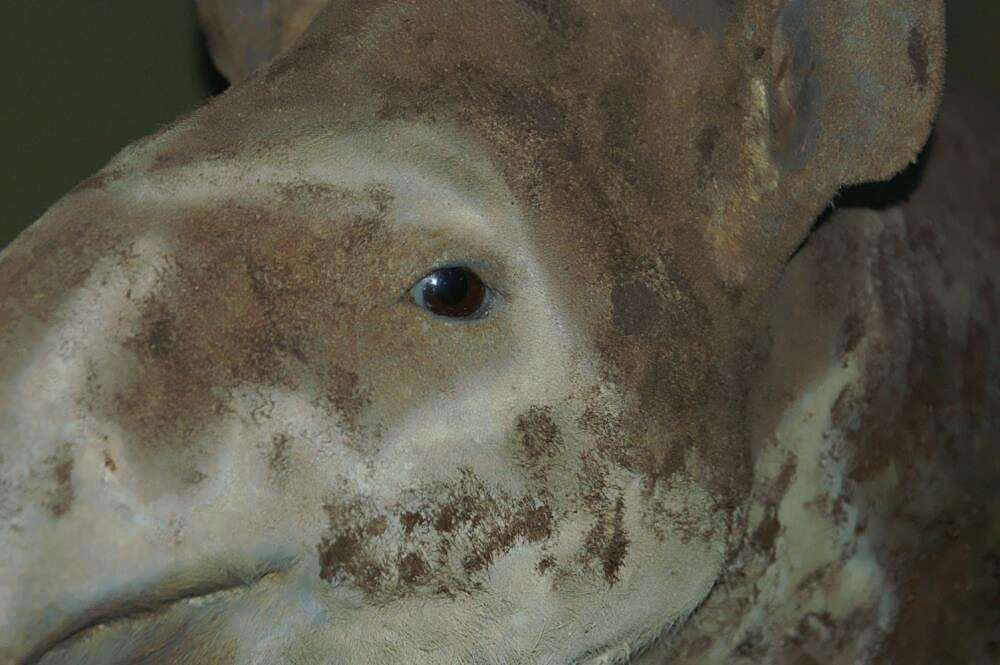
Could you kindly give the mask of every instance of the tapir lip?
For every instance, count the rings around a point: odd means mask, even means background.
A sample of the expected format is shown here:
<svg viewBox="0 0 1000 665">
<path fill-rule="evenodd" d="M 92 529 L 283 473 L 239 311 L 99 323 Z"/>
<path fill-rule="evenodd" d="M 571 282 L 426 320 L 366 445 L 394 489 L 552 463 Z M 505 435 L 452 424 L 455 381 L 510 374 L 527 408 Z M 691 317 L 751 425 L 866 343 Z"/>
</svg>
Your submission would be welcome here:
<svg viewBox="0 0 1000 665">
<path fill-rule="evenodd" d="M 137 620 L 158 614 L 181 602 L 236 590 L 248 590 L 265 578 L 288 570 L 289 564 L 269 564 L 252 570 L 226 569 L 211 579 L 205 579 L 204 569 L 177 571 L 165 576 L 151 587 L 135 592 L 114 595 L 91 606 L 79 614 L 62 621 L 59 627 L 41 639 L 21 662 L 21 665 L 33 665 L 55 649 L 68 645 L 94 628 L 120 621 Z"/>
</svg>

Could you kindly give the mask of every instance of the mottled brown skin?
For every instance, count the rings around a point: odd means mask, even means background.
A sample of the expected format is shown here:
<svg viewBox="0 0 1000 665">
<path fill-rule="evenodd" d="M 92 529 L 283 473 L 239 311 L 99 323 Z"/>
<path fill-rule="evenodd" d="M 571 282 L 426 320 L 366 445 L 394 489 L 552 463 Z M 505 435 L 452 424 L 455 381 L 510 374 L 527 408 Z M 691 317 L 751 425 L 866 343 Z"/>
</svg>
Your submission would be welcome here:
<svg viewBox="0 0 1000 665">
<path fill-rule="evenodd" d="M 930 130 L 944 76 L 941 2 L 586 1 L 412 2 L 331 2 L 290 49 L 316 3 L 272 3 L 269 13 L 246 16 L 257 28 L 233 31 L 227 15 L 238 3 L 201 3 L 216 57 L 231 79 L 285 52 L 175 127 L 132 148 L 21 236 L 0 258 L 0 369 L 11 378 L 35 362 L 26 340 L 60 324 L 71 295 L 105 273 L 132 313 L 107 326 L 112 352 L 93 359 L 76 407 L 115 429 L 87 441 L 99 466 L 141 507 L 204 491 L 225 476 L 222 423 L 240 418 L 268 489 L 290 502 L 266 521 L 225 532 L 239 547 L 265 533 L 287 534 L 306 516 L 310 547 L 231 564 L 250 588 L 239 604 L 285 617 L 283 588 L 301 575 L 368 611 L 416 601 L 457 608 L 482 596 L 515 556 L 531 553 L 530 571 L 559 598 L 631 589 L 648 547 L 682 550 L 691 543 L 724 553 L 725 567 L 651 573 L 712 576 L 715 590 L 655 626 L 664 633 L 642 662 L 987 662 L 995 653 L 997 471 L 993 448 L 998 437 L 997 204 L 986 183 L 996 165 L 995 123 L 975 117 L 958 99 L 947 109 L 920 186 L 905 204 L 878 212 L 838 211 L 810 234 L 814 220 L 841 186 L 890 177 L 915 157 Z M 502 201 L 484 170 L 496 171 L 527 223 L 524 250 L 544 263 L 558 316 L 593 349 L 594 378 L 579 375 L 563 395 L 507 413 L 503 434 L 487 441 L 504 483 L 488 479 L 477 457 L 440 480 L 402 477 L 392 501 L 345 475 L 324 477 L 324 454 L 349 456 L 362 471 L 393 455 L 391 432 L 429 396 L 454 394 L 463 377 L 487 367 L 491 381 L 523 353 L 518 320 L 498 315 L 464 327 L 431 325 L 398 301 L 422 271 L 444 262 L 479 260 L 488 282 L 505 286 L 520 275 L 491 244 L 394 222 L 402 207 L 390 186 L 342 187 L 309 179 L 259 185 L 263 204 L 217 173 L 253 173 L 263 163 L 296 171 L 299 150 L 334 146 L 336 137 L 409 124 L 461 136 L 446 160 L 426 164 Z M 862 365 L 829 408 L 828 457 L 846 468 L 840 494 L 818 496 L 807 509 L 874 544 L 874 558 L 890 577 L 877 591 L 887 603 L 826 612 L 796 598 L 838 594 L 838 564 L 817 568 L 785 599 L 767 576 L 788 567 L 792 525 L 783 521 L 782 502 L 805 470 L 793 439 L 775 436 L 789 408 L 832 368 Z M 145 662 L 238 662 L 245 638 L 207 628 L 224 621 L 210 612 L 196 621 L 178 610 L 118 625 L 119 657 Z M 12 523 L 37 500 L 56 521 L 85 511 L 72 480 L 83 463 L 54 444 L 22 494 L 0 495 L 0 515 Z M 536 651 L 525 662 L 620 662 L 648 644 L 646 625 L 577 651 Z M 305 393 L 332 433 L 330 443 L 277 425 L 281 395 Z M 0 658 L 34 659 L 83 622 L 55 611 L 33 643 L 0 644 Z M 169 248 L 149 287 L 120 287 L 113 271 L 141 270 L 145 238 Z M 289 663 L 337 658 L 317 635 L 279 652 Z M 166 518 L 161 548 L 185 552 L 194 515 Z M 416 660 L 392 646 L 369 661 Z M 394 628 L 414 643 L 423 636 L 404 622 Z M 468 662 L 492 662 L 483 653 L 455 651 Z M 25 585 L 13 609 L 34 603 Z M 173 180 L 185 172 L 204 173 L 200 182 Z M 201 183 L 212 195 L 184 199 Z M 462 154 L 487 154 L 486 167 Z M 894 607 L 886 628 L 879 607 Z"/>
<path fill-rule="evenodd" d="M 959 88 L 947 91 L 934 136 L 921 161 L 900 178 L 898 188 L 857 190 L 815 231 L 792 261 L 775 295 L 760 352 L 763 368 L 753 406 L 757 446 L 781 447 L 772 436 L 778 415 L 831 363 L 843 362 L 861 343 L 869 344 L 866 373 L 836 396 L 828 436 L 835 441 L 833 450 L 847 461 L 844 490 L 815 507 L 817 518 L 844 524 L 846 510 L 858 510 L 853 528 L 876 538 L 876 554 L 899 592 L 898 619 L 862 655 L 866 662 L 925 663 L 993 663 L 1000 654 L 1000 582 L 995 561 L 1000 548 L 997 443 L 1000 432 L 996 406 L 1000 393 L 1000 354 L 998 350 L 998 200 L 989 183 L 1000 153 L 995 106 L 983 95 Z M 766 574 L 784 565 L 775 559 L 775 539 L 788 528 L 774 514 L 797 470 L 793 449 L 782 466 L 757 482 L 751 502 L 766 507 L 751 523 L 741 553 L 733 558 L 717 589 L 677 637 L 649 654 L 649 662 L 692 663 L 715 662 L 709 654 L 723 632 L 731 650 L 726 663 L 857 663 L 847 650 L 879 621 L 874 607 L 858 608 L 847 621 L 832 621 L 828 613 L 807 611 L 740 627 L 757 599 L 767 595 Z M 835 593 L 837 565 L 817 571 L 805 584 L 821 597 Z M 898 477 L 888 493 L 874 480 L 889 470 Z M 856 206 L 879 205 L 877 211 Z"/>
</svg>

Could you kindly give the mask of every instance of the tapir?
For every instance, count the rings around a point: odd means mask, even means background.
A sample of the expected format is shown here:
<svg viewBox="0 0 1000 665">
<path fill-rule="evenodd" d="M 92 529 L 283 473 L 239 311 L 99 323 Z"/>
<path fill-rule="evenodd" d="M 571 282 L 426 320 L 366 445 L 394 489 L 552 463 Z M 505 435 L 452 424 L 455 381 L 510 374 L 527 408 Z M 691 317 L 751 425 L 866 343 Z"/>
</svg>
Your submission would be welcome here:
<svg viewBox="0 0 1000 665">
<path fill-rule="evenodd" d="M 205 0 L 199 6 L 210 48 L 232 87 L 183 119 L 128 147 L 52 207 L 0 254 L 0 662 L 22 665 L 117 664 L 695 664 L 997 663 L 1000 658 L 1000 226 L 997 104 L 945 84 L 944 6 L 939 0 Z"/>
</svg>

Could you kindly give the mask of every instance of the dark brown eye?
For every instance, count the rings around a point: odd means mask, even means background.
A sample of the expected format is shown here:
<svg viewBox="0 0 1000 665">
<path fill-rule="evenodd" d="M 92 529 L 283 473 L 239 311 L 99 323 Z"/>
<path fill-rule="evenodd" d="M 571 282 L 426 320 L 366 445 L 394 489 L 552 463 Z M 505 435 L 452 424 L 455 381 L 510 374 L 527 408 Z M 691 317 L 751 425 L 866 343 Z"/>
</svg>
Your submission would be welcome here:
<svg viewBox="0 0 1000 665">
<path fill-rule="evenodd" d="M 411 296 L 416 304 L 436 315 L 451 318 L 472 318 L 483 313 L 489 296 L 489 290 L 479 277 L 466 267 L 450 267 L 436 270 L 419 281 L 411 290 Z"/>
</svg>

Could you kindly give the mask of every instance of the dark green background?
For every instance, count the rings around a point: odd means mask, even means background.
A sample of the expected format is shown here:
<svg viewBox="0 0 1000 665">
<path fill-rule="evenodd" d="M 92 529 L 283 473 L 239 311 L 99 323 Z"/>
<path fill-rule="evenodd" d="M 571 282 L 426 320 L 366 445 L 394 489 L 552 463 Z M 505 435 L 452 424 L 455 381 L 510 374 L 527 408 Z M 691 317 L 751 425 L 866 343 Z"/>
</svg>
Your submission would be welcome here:
<svg viewBox="0 0 1000 665">
<path fill-rule="evenodd" d="M 208 61 L 194 15 L 193 0 L 0 0 L 0 24 L 4 33 L 0 45 L 0 62 L 5 71 L 0 88 L 5 96 L 0 107 L 0 201 L 0 248 L 70 188 L 101 166 L 122 147 L 190 109 L 225 86 Z M 949 1 L 949 75 L 961 78 L 1000 92 L 1000 0 L 953 0 Z"/>
</svg>

